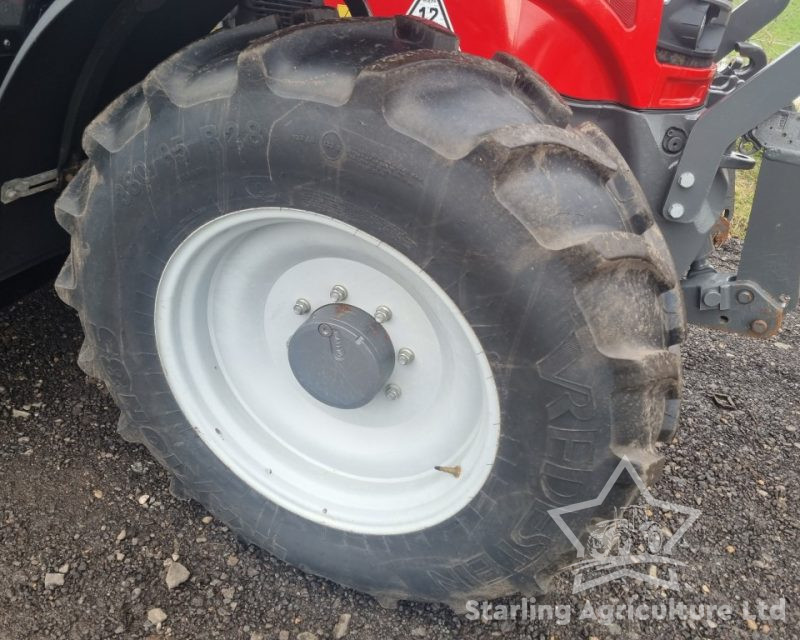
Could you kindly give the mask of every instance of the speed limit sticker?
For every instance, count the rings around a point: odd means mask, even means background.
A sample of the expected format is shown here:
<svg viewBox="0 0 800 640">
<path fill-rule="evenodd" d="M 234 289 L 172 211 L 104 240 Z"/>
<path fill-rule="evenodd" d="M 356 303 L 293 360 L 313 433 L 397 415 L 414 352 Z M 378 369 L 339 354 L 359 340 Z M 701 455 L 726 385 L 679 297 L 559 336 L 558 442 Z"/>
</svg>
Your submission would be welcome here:
<svg viewBox="0 0 800 640">
<path fill-rule="evenodd" d="M 411 15 L 432 21 L 452 31 L 450 20 L 443 0 L 415 0 L 406 14 Z"/>
</svg>

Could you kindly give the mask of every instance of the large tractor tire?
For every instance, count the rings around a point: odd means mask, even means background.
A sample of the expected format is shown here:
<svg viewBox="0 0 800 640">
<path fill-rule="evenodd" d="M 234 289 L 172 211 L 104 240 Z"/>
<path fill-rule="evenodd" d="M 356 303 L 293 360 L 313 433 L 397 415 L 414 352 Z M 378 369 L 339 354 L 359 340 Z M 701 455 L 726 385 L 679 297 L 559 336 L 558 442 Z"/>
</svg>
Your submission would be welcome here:
<svg viewBox="0 0 800 640">
<path fill-rule="evenodd" d="M 573 550 L 547 510 L 596 497 L 623 456 L 650 482 L 661 467 L 656 445 L 675 431 L 680 383 L 678 344 L 685 330 L 674 268 L 639 187 L 611 142 L 593 125 L 572 126 L 570 110 L 540 78 L 509 55 L 487 60 L 458 53 L 456 38 L 427 24 L 403 17 L 317 22 L 267 34 L 270 21 L 218 32 L 171 57 L 111 105 L 87 128 L 83 144 L 89 160 L 57 201 L 57 219 L 72 236 L 72 252 L 56 284 L 60 296 L 78 311 L 87 337 L 78 359 L 86 373 L 104 381 L 121 409 L 119 429 L 125 439 L 143 443 L 174 476 L 173 491 L 199 501 L 241 536 L 289 563 L 390 602 L 399 599 L 442 602 L 463 610 L 466 600 L 542 592 Z M 622 478 L 601 507 L 577 514 L 571 524 L 579 534 L 635 497 L 636 486 Z"/>
</svg>

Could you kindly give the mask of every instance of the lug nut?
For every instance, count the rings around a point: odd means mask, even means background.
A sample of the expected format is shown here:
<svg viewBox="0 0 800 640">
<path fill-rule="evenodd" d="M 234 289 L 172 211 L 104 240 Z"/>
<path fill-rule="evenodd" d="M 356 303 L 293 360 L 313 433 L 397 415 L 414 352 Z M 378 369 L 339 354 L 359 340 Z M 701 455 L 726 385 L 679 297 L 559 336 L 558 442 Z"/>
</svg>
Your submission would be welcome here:
<svg viewBox="0 0 800 640">
<path fill-rule="evenodd" d="M 744 304 L 749 304 L 754 300 L 754 296 L 753 292 L 747 289 L 742 289 L 737 294 L 737 299 L 739 303 Z"/>
<path fill-rule="evenodd" d="M 414 352 L 410 349 L 404 347 L 398 350 L 397 361 L 402 365 L 407 365 L 411 363 L 415 358 Z"/>
<path fill-rule="evenodd" d="M 331 299 L 335 302 L 340 303 L 347 299 L 348 293 L 347 289 L 342 285 L 337 284 L 332 287 L 330 294 Z"/>
<path fill-rule="evenodd" d="M 391 383 L 386 386 L 384 391 L 386 398 L 392 401 L 396 400 L 400 398 L 402 394 L 400 387 Z"/>
<path fill-rule="evenodd" d="M 768 325 L 766 321 L 759 319 L 751 323 L 750 327 L 753 332 L 757 334 L 761 334 L 765 333 L 768 329 Z"/>
<path fill-rule="evenodd" d="M 304 315 L 310 312 L 311 308 L 311 305 L 309 301 L 303 298 L 299 298 L 295 303 L 293 309 L 294 313 L 298 315 Z"/>
<path fill-rule="evenodd" d="M 375 320 L 379 323 L 384 323 L 389 321 L 392 317 L 392 312 L 388 307 L 384 305 L 380 305 L 376 310 L 374 316 Z"/>
</svg>

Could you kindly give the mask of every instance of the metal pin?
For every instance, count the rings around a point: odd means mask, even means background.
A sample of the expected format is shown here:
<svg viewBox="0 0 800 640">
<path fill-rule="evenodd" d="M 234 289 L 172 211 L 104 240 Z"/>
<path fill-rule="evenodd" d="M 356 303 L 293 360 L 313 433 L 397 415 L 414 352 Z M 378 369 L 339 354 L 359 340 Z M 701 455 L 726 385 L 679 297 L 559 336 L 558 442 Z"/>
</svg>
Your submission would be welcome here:
<svg viewBox="0 0 800 640">
<path fill-rule="evenodd" d="M 434 469 L 441 472 L 447 473 L 452 475 L 456 478 L 460 477 L 462 470 L 460 466 L 435 466 Z"/>
</svg>

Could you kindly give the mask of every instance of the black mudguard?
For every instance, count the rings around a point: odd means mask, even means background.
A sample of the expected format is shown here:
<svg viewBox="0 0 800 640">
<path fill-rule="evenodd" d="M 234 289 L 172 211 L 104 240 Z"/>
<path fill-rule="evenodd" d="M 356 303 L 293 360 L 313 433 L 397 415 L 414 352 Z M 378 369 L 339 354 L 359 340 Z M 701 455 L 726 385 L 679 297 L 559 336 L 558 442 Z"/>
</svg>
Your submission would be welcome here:
<svg viewBox="0 0 800 640">
<path fill-rule="evenodd" d="M 142 79 L 154 66 L 177 50 L 208 33 L 233 8 L 234 0 L 56 0 L 41 17 L 22 45 L 0 87 L 0 182 L 67 166 L 80 151 L 80 135 L 86 124 L 119 94 Z M 67 251 L 67 237 L 54 221 L 53 210 L 56 191 L 47 191 L 0 206 L 0 283 L 12 276 L 47 259 Z"/>
</svg>

